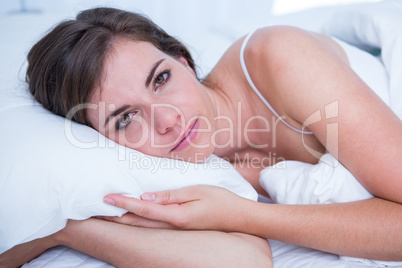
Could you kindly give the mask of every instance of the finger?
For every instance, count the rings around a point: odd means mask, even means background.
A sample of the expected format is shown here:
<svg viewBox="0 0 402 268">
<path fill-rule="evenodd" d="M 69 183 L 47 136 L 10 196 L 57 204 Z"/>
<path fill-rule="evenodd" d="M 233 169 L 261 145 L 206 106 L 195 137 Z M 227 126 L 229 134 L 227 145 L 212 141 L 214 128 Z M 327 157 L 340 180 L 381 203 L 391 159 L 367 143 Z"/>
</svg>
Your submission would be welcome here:
<svg viewBox="0 0 402 268">
<path fill-rule="evenodd" d="M 141 199 L 143 200 L 165 205 L 172 204 L 179 204 L 188 202 L 196 200 L 198 198 L 195 198 L 196 194 L 195 193 L 196 189 L 193 187 L 184 187 L 186 188 L 182 188 L 173 190 L 163 191 L 159 192 L 145 193 L 141 195 Z"/>
<path fill-rule="evenodd" d="M 151 220 L 147 219 L 131 213 L 127 213 L 121 217 L 117 217 L 107 216 L 101 217 L 105 220 L 122 224 L 134 226 L 139 227 L 153 228 L 164 229 L 174 229 L 173 225 L 169 224 L 169 223 Z"/>
<path fill-rule="evenodd" d="M 116 194 L 110 194 L 104 197 L 105 203 L 119 207 L 131 212 L 139 216 L 153 220 L 168 222 L 171 222 L 172 218 L 171 213 L 171 209 L 159 204 L 150 202 L 143 201 L 135 198 L 131 198 L 124 196 Z"/>
</svg>

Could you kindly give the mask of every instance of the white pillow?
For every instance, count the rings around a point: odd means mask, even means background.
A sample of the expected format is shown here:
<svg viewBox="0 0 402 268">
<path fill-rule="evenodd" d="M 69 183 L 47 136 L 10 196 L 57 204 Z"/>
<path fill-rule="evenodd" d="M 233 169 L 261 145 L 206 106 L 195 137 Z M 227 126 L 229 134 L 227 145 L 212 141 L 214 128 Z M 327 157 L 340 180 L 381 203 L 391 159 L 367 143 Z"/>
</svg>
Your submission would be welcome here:
<svg viewBox="0 0 402 268">
<path fill-rule="evenodd" d="M 389 75 L 390 91 L 390 108 L 402 119 L 402 90 L 401 92 L 402 80 L 401 72 L 402 64 L 402 26 L 402 2 L 398 0 L 387 0 L 372 4 L 363 4 L 358 8 L 349 7 L 341 10 L 333 15 L 328 21 L 324 29 L 326 33 L 336 37 L 349 43 L 371 52 L 381 50 L 381 59 Z"/>
<path fill-rule="evenodd" d="M 198 165 L 180 161 L 147 156 L 138 152 L 118 145 L 107 139 L 91 128 L 77 124 L 50 113 L 37 104 L 26 94 L 19 96 L 15 94 L 8 95 L 4 92 L 0 92 L 0 123 L 2 127 L 0 134 L 0 204 L 0 254 L 18 244 L 49 235 L 63 228 L 68 219 L 82 220 L 97 215 L 123 215 L 124 210 L 103 204 L 103 197 L 110 193 L 120 193 L 135 197 L 146 191 L 157 191 L 199 184 L 208 184 L 224 187 L 244 197 L 256 200 L 258 196 L 254 190 L 229 163 L 215 156 L 211 156 L 205 163 Z"/>
</svg>

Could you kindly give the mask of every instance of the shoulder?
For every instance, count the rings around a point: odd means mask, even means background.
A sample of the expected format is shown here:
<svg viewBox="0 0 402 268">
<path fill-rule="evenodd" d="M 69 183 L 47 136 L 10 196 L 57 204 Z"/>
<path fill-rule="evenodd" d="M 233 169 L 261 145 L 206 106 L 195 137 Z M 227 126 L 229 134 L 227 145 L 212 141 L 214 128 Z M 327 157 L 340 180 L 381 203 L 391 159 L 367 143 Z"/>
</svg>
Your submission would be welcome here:
<svg viewBox="0 0 402 268">
<path fill-rule="evenodd" d="M 252 33 L 248 41 L 244 51 L 244 54 L 247 61 L 264 60 L 262 57 L 277 56 L 286 56 L 289 49 L 298 50 L 301 45 L 308 46 L 315 42 L 311 40 L 309 45 L 307 40 L 316 38 L 316 35 L 296 27 L 288 26 L 269 26 L 267 27 L 261 28 Z M 247 35 L 245 35 L 231 45 L 219 61 L 217 65 L 239 59 L 241 46 L 244 42 Z M 300 44 L 301 41 L 305 44 Z"/>
<path fill-rule="evenodd" d="M 312 33 L 296 27 L 290 26 L 269 26 L 263 28 L 257 29 L 252 35 L 246 47 L 248 52 L 254 52 L 258 49 L 262 50 L 268 47 L 273 48 L 281 48 L 282 46 L 287 44 L 293 46 L 296 44 L 295 41 L 301 41 L 304 39 L 312 38 L 313 34 Z"/>
<path fill-rule="evenodd" d="M 338 73 L 334 70 L 349 65 L 342 54 L 343 50 L 330 38 L 326 36 L 290 26 L 272 26 L 257 30 L 250 38 L 244 51 L 244 57 L 246 66 L 251 78 L 256 86 L 265 97 L 270 100 L 280 114 L 285 116 L 289 119 L 293 119 L 299 122 L 314 111 L 304 105 L 300 107 L 301 103 L 306 103 L 305 97 L 310 99 L 319 94 L 326 94 L 320 90 L 313 84 L 324 82 L 323 78 L 329 75 L 332 77 Z M 301 114 L 301 109 L 303 109 L 303 118 L 300 118 Z"/>
<path fill-rule="evenodd" d="M 244 51 L 244 56 L 247 62 L 259 63 L 259 66 L 265 68 L 273 67 L 276 69 L 281 66 L 287 66 L 291 67 L 293 65 L 309 63 L 310 60 L 322 56 L 321 54 L 332 54 L 335 56 L 341 56 L 343 55 L 338 55 L 340 51 L 337 47 L 336 43 L 330 38 L 321 34 L 311 32 L 298 28 L 290 26 L 271 26 L 257 30 L 251 37 Z"/>
<path fill-rule="evenodd" d="M 272 60 L 283 60 L 284 57 L 288 56 L 289 49 L 293 49 L 296 53 L 301 46 L 295 45 L 301 42 L 301 39 L 311 38 L 310 33 L 298 28 L 289 26 L 269 26 L 257 30 L 251 34 L 244 51 L 243 55 L 246 62 L 247 68 L 250 72 L 254 63 L 259 63 L 258 67 L 263 68 L 268 67 Z M 233 71 L 234 67 L 237 71 L 241 71 L 240 63 L 241 49 L 247 35 L 244 35 L 230 46 L 225 52 L 211 72 L 213 75 L 215 72 L 219 73 L 223 70 L 228 70 Z M 263 66 L 259 64 L 263 62 Z"/>
</svg>

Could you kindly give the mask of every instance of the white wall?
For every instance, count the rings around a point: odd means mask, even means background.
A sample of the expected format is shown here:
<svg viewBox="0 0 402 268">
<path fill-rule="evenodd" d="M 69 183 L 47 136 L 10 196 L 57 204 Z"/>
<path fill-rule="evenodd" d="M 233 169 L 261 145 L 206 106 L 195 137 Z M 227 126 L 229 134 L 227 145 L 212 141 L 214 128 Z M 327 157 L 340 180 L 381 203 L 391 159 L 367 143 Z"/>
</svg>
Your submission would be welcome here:
<svg viewBox="0 0 402 268">
<path fill-rule="evenodd" d="M 168 32 L 188 44 L 203 74 L 210 70 L 229 45 L 243 34 L 260 25 L 264 25 L 269 16 L 272 1 L 266 0 L 196 0 L 192 1 L 186 0 L 117 0 L 111 1 L 85 0 L 1 0 L 0 9 L 0 32 L 1 36 L 0 49 L 0 88 L 6 87 L 11 88 L 17 85 L 17 73 L 20 69 L 19 81 L 23 81 L 24 67 L 21 67 L 29 49 L 42 34 L 56 23 L 62 20 L 73 17 L 81 10 L 97 6 L 111 6 L 136 11 L 141 11 L 146 14 Z M 23 5 L 28 12 L 21 12 Z"/>
<path fill-rule="evenodd" d="M 282 15 L 294 12 L 296 12 L 311 8 L 319 7 L 323 6 L 342 5 L 355 3 L 370 2 L 378 2 L 381 0 L 275 0 L 273 4 L 272 10 L 272 14 L 276 16 L 278 15 Z"/>
<path fill-rule="evenodd" d="M 43 33 L 57 22 L 74 16 L 81 10 L 96 6 L 111 6 L 131 10 L 142 11 L 171 34 L 178 37 L 188 45 L 201 71 L 201 75 L 205 75 L 212 67 L 231 43 L 246 33 L 257 27 L 270 24 L 272 7 L 275 13 L 281 14 L 316 6 L 340 3 L 354 3 L 362 0 L 216 0 L 107 0 L 1 0 L 0 9 L 0 88 L 14 88 L 23 78 L 25 70 L 23 63 L 29 49 Z M 23 2 L 26 9 L 33 12 L 20 12 Z M 17 77 L 18 71 L 20 72 L 19 81 Z"/>
</svg>

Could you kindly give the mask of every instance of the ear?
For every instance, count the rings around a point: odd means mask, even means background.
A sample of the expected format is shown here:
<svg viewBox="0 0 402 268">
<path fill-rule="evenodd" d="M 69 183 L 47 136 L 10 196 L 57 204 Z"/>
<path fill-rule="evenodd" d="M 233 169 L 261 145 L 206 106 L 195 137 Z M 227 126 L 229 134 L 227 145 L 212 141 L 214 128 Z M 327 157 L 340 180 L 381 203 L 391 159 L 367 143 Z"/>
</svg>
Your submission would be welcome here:
<svg viewBox="0 0 402 268">
<path fill-rule="evenodd" d="M 189 65 L 187 60 L 182 56 L 177 59 L 195 76 L 193 77 L 196 77 L 196 75 L 194 71 Z"/>
<path fill-rule="evenodd" d="M 188 63 L 188 61 L 182 56 L 181 55 L 178 59 L 183 65 L 188 66 L 189 66 Z"/>
</svg>

